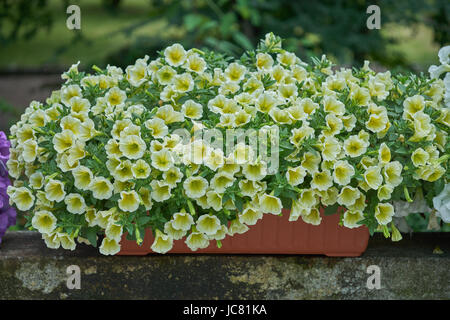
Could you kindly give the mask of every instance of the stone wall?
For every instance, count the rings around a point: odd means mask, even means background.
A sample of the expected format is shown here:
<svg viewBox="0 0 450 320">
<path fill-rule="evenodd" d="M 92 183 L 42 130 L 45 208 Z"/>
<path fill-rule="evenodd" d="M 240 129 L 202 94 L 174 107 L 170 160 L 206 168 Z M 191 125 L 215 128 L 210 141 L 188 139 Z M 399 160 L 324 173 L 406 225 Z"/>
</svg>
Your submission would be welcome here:
<svg viewBox="0 0 450 320">
<path fill-rule="evenodd" d="M 117 256 L 111 257 L 101 256 L 95 248 L 80 245 L 75 251 L 55 250 L 47 249 L 37 232 L 8 232 L 0 249 L 0 299 L 450 299 L 450 234 L 432 233 L 405 235 L 402 241 L 394 243 L 377 234 L 370 240 L 368 250 L 359 258 L 336 258 L 320 256 L 290 255 L 151 255 L 143 257 Z M 81 289 L 67 289 L 67 266 L 78 265 L 81 272 Z M 380 268 L 380 289 L 367 289 L 367 280 L 372 275 L 367 273 L 367 268 L 373 264 Z"/>
</svg>

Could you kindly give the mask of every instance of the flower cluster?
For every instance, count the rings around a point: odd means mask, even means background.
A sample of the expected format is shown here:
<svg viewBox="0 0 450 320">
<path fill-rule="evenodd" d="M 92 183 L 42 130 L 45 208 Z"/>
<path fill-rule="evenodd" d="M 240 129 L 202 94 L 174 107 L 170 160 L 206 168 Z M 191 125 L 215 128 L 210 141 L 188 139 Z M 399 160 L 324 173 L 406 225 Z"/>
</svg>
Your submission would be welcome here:
<svg viewBox="0 0 450 320">
<path fill-rule="evenodd" d="M 97 244 L 97 235 L 104 235 L 100 248 L 102 254 L 118 253 L 123 232 L 140 244 L 145 230 L 151 228 L 155 237 L 152 250 L 163 254 L 172 248 L 174 240 L 183 239 L 191 250 L 207 247 L 212 239 L 219 242 L 227 236 L 245 232 L 266 214 L 280 215 L 283 208 L 291 208 L 290 219 L 317 225 L 321 223 L 320 207 L 326 207 L 325 214 L 340 214 L 343 227 L 354 228 L 365 224 L 372 233 L 378 229 L 395 240 L 400 236 L 392 221 L 394 210 L 393 201 L 409 201 L 415 192 L 422 192 L 428 204 L 432 207 L 432 198 L 440 193 L 449 177 L 449 142 L 450 111 L 443 105 L 444 81 L 413 75 L 392 75 L 389 71 L 378 73 L 370 69 L 368 62 L 360 69 L 335 68 L 325 56 L 308 64 L 281 47 L 281 39 L 269 33 L 255 51 L 248 51 L 237 61 L 217 53 L 183 48 L 179 43 L 168 47 L 153 61 L 146 56 L 124 70 L 110 65 L 103 70 L 94 66 L 94 74 L 79 72 L 76 64 L 63 74 L 66 83 L 43 103 L 32 101 L 19 122 L 11 128 L 12 140 L 11 157 L 7 165 L 15 183 L 7 191 L 18 210 L 29 211 L 29 225 L 41 233 L 48 247 L 74 249 L 77 240 Z M 225 137 L 231 131 L 266 133 L 265 144 L 277 145 L 265 158 L 257 146 L 235 136 L 230 151 L 220 147 L 221 138 L 212 141 L 200 133 L 215 129 Z M 190 133 L 187 139 L 181 132 Z"/>
<path fill-rule="evenodd" d="M 16 223 L 16 212 L 14 208 L 10 206 L 9 202 L 9 198 L 7 194 L 7 189 L 11 184 L 7 171 L 6 164 L 9 158 L 9 153 L 10 143 L 7 138 L 4 132 L 0 131 L 0 244 L 5 233 L 8 228 Z"/>
</svg>

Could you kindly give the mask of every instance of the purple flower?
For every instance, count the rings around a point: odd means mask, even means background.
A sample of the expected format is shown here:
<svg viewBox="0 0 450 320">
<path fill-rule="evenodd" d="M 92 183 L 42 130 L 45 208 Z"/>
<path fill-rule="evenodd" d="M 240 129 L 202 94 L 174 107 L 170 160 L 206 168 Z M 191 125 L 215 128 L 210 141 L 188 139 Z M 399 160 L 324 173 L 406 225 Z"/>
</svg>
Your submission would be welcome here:
<svg viewBox="0 0 450 320">
<path fill-rule="evenodd" d="M 0 131 L 0 244 L 2 239 L 2 238 L 8 228 L 16 223 L 16 210 L 9 205 L 9 198 L 6 192 L 9 185 L 11 185 L 8 174 L 7 170 L 6 163 L 9 158 L 10 152 L 9 153 L 10 144 L 4 132 Z"/>
</svg>

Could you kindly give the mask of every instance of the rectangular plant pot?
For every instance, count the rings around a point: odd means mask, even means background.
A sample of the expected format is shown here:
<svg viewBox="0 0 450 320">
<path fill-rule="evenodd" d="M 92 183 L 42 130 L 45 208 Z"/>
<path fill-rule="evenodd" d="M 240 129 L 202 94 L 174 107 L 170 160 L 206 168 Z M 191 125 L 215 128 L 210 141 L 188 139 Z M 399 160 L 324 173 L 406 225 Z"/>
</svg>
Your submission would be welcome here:
<svg viewBox="0 0 450 320">
<path fill-rule="evenodd" d="M 366 250 L 369 237 L 369 230 L 364 226 L 352 229 L 339 226 L 339 214 L 325 216 L 321 209 L 322 223 L 318 226 L 305 223 L 300 217 L 298 221 L 288 222 L 289 210 L 283 210 L 283 217 L 267 214 L 253 226 L 249 226 L 250 230 L 243 234 L 237 234 L 232 237 L 228 236 L 222 240 L 222 248 L 217 248 L 216 241 L 212 241 L 208 248 L 191 251 L 184 242 L 184 239 L 174 241 L 174 245 L 170 253 L 193 254 L 197 253 L 216 254 L 323 254 L 328 256 L 351 257 L 359 256 Z M 146 255 L 152 253 L 151 246 L 154 239 L 151 230 L 147 230 L 142 246 L 138 246 L 135 241 L 127 240 L 124 234 L 121 243 L 121 251 L 116 255 Z"/>
</svg>

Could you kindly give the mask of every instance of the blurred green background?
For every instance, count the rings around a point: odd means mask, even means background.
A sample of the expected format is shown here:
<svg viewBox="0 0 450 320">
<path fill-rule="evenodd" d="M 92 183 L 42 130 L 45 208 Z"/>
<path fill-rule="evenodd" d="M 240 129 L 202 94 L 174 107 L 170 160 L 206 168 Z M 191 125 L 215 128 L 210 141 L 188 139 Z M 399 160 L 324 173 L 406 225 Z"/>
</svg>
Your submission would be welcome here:
<svg viewBox="0 0 450 320">
<path fill-rule="evenodd" d="M 450 0 L 374 0 L 370 1 L 356 0 L 200 0 L 186 1 L 164 0 L 0 0 L 0 130 L 8 132 L 8 128 L 16 121 L 26 106 L 34 99 L 42 101 L 61 85 L 60 73 L 74 63 L 81 60 L 80 69 L 89 70 L 92 64 L 103 67 L 109 64 L 125 67 L 144 55 L 156 57 L 158 51 L 175 42 L 179 42 L 187 48 L 193 47 L 215 49 L 239 57 L 245 50 L 252 49 L 267 32 L 272 32 L 284 39 L 284 46 L 309 63 L 311 56 L 326 54 L 332 61 L 341 66 L 361 66 L 366 59 L 372 61 L 371 65 L 375 70 L 410 71 L 415 73 L 426 72 L 430 65 L 438 63 L 437 53 L 440 47 L 450 43 Z M 81 10 L 81 30 L 69 30 L 66 26 L 67 15 L 66 10 L 70 4 L 77 4 Z M 369 30 L 365 24 L 369 16 L 366 12 L 368 5 L 378 5 L 381 10 L 381 30 Z M 418 216 L 411 219 L 410 225 L 419 230 L 426 228 L 426 216 Z"/>
</svg>

